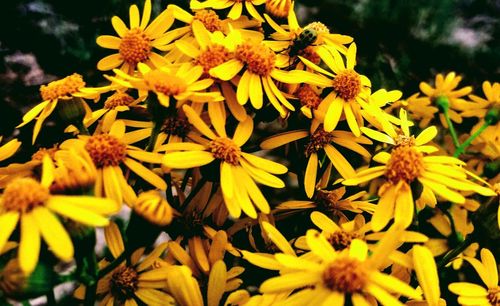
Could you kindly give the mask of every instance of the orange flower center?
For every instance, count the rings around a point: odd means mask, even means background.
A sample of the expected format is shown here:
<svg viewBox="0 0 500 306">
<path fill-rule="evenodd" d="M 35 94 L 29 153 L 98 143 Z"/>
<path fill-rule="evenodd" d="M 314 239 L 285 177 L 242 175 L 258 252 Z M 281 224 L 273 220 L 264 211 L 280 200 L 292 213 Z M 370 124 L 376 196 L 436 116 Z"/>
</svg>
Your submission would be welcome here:
<svg viewBox="0 0 500 306">
<path fill-rule="evenodd" d="M 313 109 L 317 109 L 317 108 L 321 102 L 321 98 L 320 98 L 319 94 L 317 94 L 311 86 L 306 84 L 302 84 L 299 88 L 296 93 L 297 96 L 301 104 L 302 105 Z"/>
<path fill-rule="evenodd" d="M 211 151 L 215 158 L 219 159 L 233 165 L 238 165 L 241 154 L 241 150 L 231 139 L 224 137 L 220 137 L 211 141 L 209 144 L 210 151 Z"/>
<path fill-rule="evenodd" d="M 333 81 L 333 87 L 335 91 L 340 97 L 346 101 L 350 101 L 356 98 L 361 91 L 361 78 L 358 73 L 353 70 L 344 70 L 335 77 Z"/>
<path fill-rule="evenodd" d="M 222 64 L 227 61 L 231 58 L 231 53 L 228 49 L 221 45 L 214 44 L 209 46 L 204 52 L 200 54 L 194 62 L 195 65 L 199 65 L 203 67 L 205 76 L 209 76 L 210 69 Z"/>
<path fill-rule="evenodd" d="M 136 270 L 130 267 L 126 266 L 121 266 L 114 271 L 111 277 L 110 282 L 110 289 L 113 296 L 119 299 L 128 299 L 134 297 L 134 293 L 138 288 L 139 279 L 138 278 L 138 274 Z"/>
<path fill-rule="evenodd" d="M 43 160 L 43 156 L 47 154 L 53 159 L 54 159 L 55 154 L 58 150 L 57 145 L 55 145 L 51 148 L 41 148 L 31 156 L 31 160 L 34 161 L 39 161 L 41 162 Z"/>
<path fill-rule="evenodd" d="M 329 264 L 323 274 L 323 279 L 325 286 L 332 290 L 347 293 L 356 293 L 361 291 L 364 287 L 367 281 L 367 272 L 363 264 L 359 260 L 351 258 L 340 258 Z"/>
<path fill-rule="evenodd" d="M 345 249 L 349 247 L 353 239 L 358 238 L 358 234 L 354 233 L 352 233 L 341 230 L 331 234 L 327 237 L 327 239 L 333 247 L 334 249 L 339 251 Z"/>
<path fill-rule="evenodd" d="M 139 28 L 134 28 L 129 30 L 121 40 L 119 47 L 119 53 L 125 62 L 130 64 L 134 66 L 141 62 L 145 62 L 150 56 L 152 47 L 150 38 Z"/>
<path fill-rule="evenodd" d="M 131 104 L 134 100 L 135 99 L 126 93 L 122 92 L 115 92 L 114 94 L 107 98 L 104 104 L 104 108 L 109 109 L 113 109 L 118 106 L 127 106 Z"/>
<path fill-rule="evenodd" d="M 3 193 L 1 206 L 2 210 L 11 211 L 16 211 L 22 213 L 29 212 L 38 206 L 42 206 L 49 199 L 50 195 L 48 188 L 42 186 L 39 182 L 32 178 L 17 178 L 8 184 Z"/>
<path fill-rule="evenodd" d="M 44 101 L 49 100 L 55 100 L 61 98 L 69 98 L 73 94 L 77 92 L 86 85 L 82 76 L 76 73 L 59 80 L 51 82 L 47 85 L 42 85 L 40 88 L 40 93 Z"/>
<path fill-rule="evenodd" d="M 222 29 L 222 24 L 220 19 L 218 15 L 212 10 L 198 10 L 194 15 L 194 20 L 198 20 L 203 23 L 206 29 L 210 32 L 221 31 Z"/>
<path fill-rule="evenodd" d="M 187 118 L 179 117 L 175 116 L 177 117 L 168 117 L 165 121 L 163 125 L 163 130 L 166 134 L 171 135 L 180 136 L 178 137 L 185 138 L 191 130 L 191 126 L 188 121 Z"/>
<path fill-rule="evenodd" d="M 235 57 L 239 60 L 247 65 L 248 71 L 261 76 L 268 76 L 275 67 L 275 62 L 276 56 L 274 52 L 266 46 L 261 44 L 244 43 L 236 47 Z"/>
<path fill-rule="evenodd" d="M 322 33 L 329 34 L 330 32 L 329 28 L 324 24 L 320 22 L 313 22 L 309 24 L 303 29 L 312 29 L 319 33 Z"/>
<path fill-rule="evenodd" d="M 489 289 L 487 297 L 489 301 L 492 306 L 500 306 L 500 287 L 497 286 L 496 288 L 491 288 Z"/>
<path fill-rule="evenodd" d="M 265 7 L 266 11 L 267 12 L 274 16 L 278 18 L 283 18 L 287 17 L 291 6 L 291 0 L 268 0 Z"/>
<path fill-rule="evenodd" d="M 420 175 L 424 168 L 423 155 L 414 148 L 414 146 L 408 145 L 400 145 L 392 149 L 391 156 L 387 165 L 387 169 L 385 175 L 388 180 L 395 184 L 402 180 L 407 183 L 411 183 Z"/>
<path fill-rule="evenodd" d="M 149 88 L 153 91 L 163 93 L 164 95 L 171 96 L 177 95 L 186 91 L 187 87 L 186 82 L 182 79 L 174 75 L 172 75 L 160 70 L 154 70 L 144 75 L 144 79 Z"/>
<path fill-rule="evenodd" d="M 102 168 L 108 166 L 117 166 L 125 159 L 126 155 L 126 144 L 117 138 L 111 135 L 105 134 L 101 134 L 99 135 L 91 136 L 86 143 L 85 148 L 88 152 L 94 163 L 96 167 Z"/>
<path fill-rule="evenodd" d="M 324 148 L 324 146 L 328 144 L 333 140 L 333 136 L 331 133 L 324 131 L 323 127 L 321 124 L 316 130 L 310 137 L 309 141 L 305 148 L 305 152 L 306 156 L 310 156 L 312 153 L 316 153 L 320 150 Z"/>
</svg>

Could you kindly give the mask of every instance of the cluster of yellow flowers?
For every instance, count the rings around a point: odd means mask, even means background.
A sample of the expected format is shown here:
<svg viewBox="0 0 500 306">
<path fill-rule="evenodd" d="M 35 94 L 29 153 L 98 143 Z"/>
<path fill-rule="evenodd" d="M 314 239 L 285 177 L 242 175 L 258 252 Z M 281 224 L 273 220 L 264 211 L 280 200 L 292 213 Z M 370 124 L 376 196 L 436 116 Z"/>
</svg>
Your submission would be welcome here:
<svg viewBox="0 0 500 306">
<path fill-rule="evenodd" d="M 98 46 L 117 51 L 97 62 L 97 68 L 105 73 L 106 86 L 88 87 L 81 75 L 74 74 L 40 87 L 42 102 L 26 113 L 20 127 L 34 122 L 32 158 L 24 163 L 12 163 L 0 168 L 0 302 L 46 295 L 49 304 L 54 302 L 53 286 L 71 280 L 78 284 L 72 296 L 86 305 L 193 305 L 431 305 L 453 304 L 451 293 L 457 294 L 461 305 L 500 305 L 498 269 L 494 254 L 483 245 L 475 259 L 483 231 L 498 232 L 497 209 L 500 190 L 500 83 L 483 82 L 483 97 L 472 94 L 472 87 L 458 88 L 461 76 L 437 74 L 434 84 L 420 83 L 421 92 L 404 99 L 398 90 L 373 89 L 369 78 L 356 72 L 356 45 L 350 36 L 331 33 L 320 21 L 301 26 L 296 18 L 293 0 L 190 0 L 191 12 L 171 4 L 152 20 L 152 0 L 146 0 L 141 14 L 137 5 L 130 6 L 128 26 L 119 16 L 110 20 L 118 36 L 104 35 L 97 37 Z M 46 120 L 56 115 L 67 123 L 65 141 L 44 149 L 35 144 Z M 0 147 L 0 161 L 10 159 L 22 145 L 14 138 Z M 107 251 L 95 254 L 96 228 L 103 228 Z M 461 269 L 471 266 L 486 286 L 467 282 Z M 473 228 L 480 222 L 484 228 Z"/>
</svg>

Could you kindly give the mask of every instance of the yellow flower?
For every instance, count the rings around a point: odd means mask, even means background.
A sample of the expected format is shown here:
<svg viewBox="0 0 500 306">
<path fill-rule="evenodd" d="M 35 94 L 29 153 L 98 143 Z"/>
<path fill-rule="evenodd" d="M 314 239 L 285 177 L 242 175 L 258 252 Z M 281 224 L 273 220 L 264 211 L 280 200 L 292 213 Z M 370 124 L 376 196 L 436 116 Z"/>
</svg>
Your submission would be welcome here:
<svg viewBox="0 0 500 306">
<path fill-rule="evenodd" d="M 264 4 L 267 0 L 247 0 L 243 1 L 239 0 L 207 0 L 203 2 L 196 1 L 192 1 L 191 6 L 192 9 L 211 8 L 217 10 L 221 10 L 230 8 L 227 17 L 233 20 L 238 20 L 242 15 L 243 7 L 244 5 L 250 16 L 261 22 L 264 22 L 264 20 L 255 7 Z"/>
<path fill-rule="evenodd" d="M 426 95 L 424 102 L 425 105 L 436 105 L 435 102 L 438 97 L 447 97 L 449 104 L 449 113 L 450 119 L 457 123 L 461 123 L 463 118 L 456 112 L 464 103 L 468 103 L 462 98 L 472 92 L 472 87 L 468 86 L 458 89 L 456 88 L 462 79 L 462 76 L 456 76 L 455 72 L 450 72 L 445 76 L 442 74 L 438 74 L 435 79 L 434 88 L 429 83 L 421 82 L 420 87 L 421 92 Z M 439 114 L 441 123 L 444 127 L 448 127 L 443 114 Z M 433 116 L 439 109 L 435 109 L 435 112 L 431 115 Z"/>
<path fill-rule="evenodd" d="M 127 181 L 120 166 L 124 165 L 138 176 L 157 188 L 162 190 L 166 190 L 166 184 L 164 180 L 151 170 L 146 167 L 136 160 L 152 163 L 161 163 L 161 155 L 156 153 L 148 152 L 143 151 L 135 147 L 128 145 L 128 140 L 125 136 L 125 123 L 121 120 L 117 120 L 111 127 L 109 133 L 99 134 L 91 136 L 81 136 L 77 139 L 70 139 L 61 144 L 61 149 L 66 150 L 74 149 L 82 154 L 89 155 L 94 164 L 97 169 L 97 174 L 95 188 L 95 195 L 99 197 L 107 197 L 112 199 L 121 205 L 124 201 L 131 206 L 135 202 L 136 196 L 134 191 Z"/>
<path fill-rule="evenodd" d="M 458 295 L 458 303 L 462 305 L 494 306 L 500 304 L 500 289 L 498 277 L 499 277 L 498 268 L 495 257 L 490 250 L 483 248 L 481 251 L 481 261 L 474 258 L 465 258 L 473 267 L 479 275 L 481 279 L 486 286 L 486 289 L 483 287 L 474 283 L 464 282 L 451 283 L 448 287 L 450 291 Z"/>
<path fill-rule="evenodd" d="M 163 66 L 154 70 L 145 64 L 139 63 L 138 69 L 142 76 L 138 77 L 129 75 L 119 70 L 114 70 L 117 75 L 122 78 L 112 77 L 107 77 L 115 82 L 129 88 L 134 88 L 142 92 L 154 91 L 160 103 L 165 107 L 169 107 L 171 97 L 180 103 L 189 100 L 193 102 L 206 102 L 221 101 L 224 99 L 219 92 L 204 92 L 204 90 L 210 87 L 214 81 L 210 79 L 205 79 L 199 80 L 203 74 L 203 68 L 199 66 L 193 66 L 189 63 L 185 63 L 180 65 L 173 65 Z"/>
<path fill-rule="evenodd" d="M 412 251 L 413 266 L 419 283 L 421 287 L 426 301 L 428 306 L 435 306 L 442 305 L 442 300 L 440 299 L 441 291 L 440 293 L 439 279 L 436 262 L 433 255 L 429 249 L 423 246 L 418 245 L 414 245 Z"/>
<path fill-rule="evenodd" d="M 321 165 L 318 151 L 319 153 L 322 149 L 335 168 L 343 178 L 349 178 L 355 176 L 355 171 L 349 162 L 332 144 L 336 144 L 353 151 L 361 155 L 366 158 L 371 158 L 370 153 L 360 144 L 371 144 L 371 141 L 365 137 L 354 137 L 350 132 L 344 131 L 336 131 L 328 132 L 324 130 L 322 125 L 316 125 L 312 124 L 309 132 L 304 130 L 299 130 L 286 132 L 270 137 L 262 142 L 260 146 L 263 149 L 272 149 L 289 143 L 307 137 L 307 142 L 304 149 L 305 157 L 308 159 L 304 177 L 304 185 L 307 197 L 311 198 L 315 191 L 316 182 L 318 170 L 318 165 Z"/>
<path fill-rule="evenodd" d="M 162 195 L 157 191 L 148 191 L 140 194 L 137 200 L 132 207 L 135 213 L 136 213 L 152 223 L 160 226 L 164 226 L 170 224 L 173 218 L 173 209 Z"/>
<path fill-rule="evenodd" d="M 416 299 L 421 299 L 421 295 L 414 289 L 405 283 L 394 277 L 380 272 L 383 268 L 388 255 L 397 247 L 398 232 L 396 228 L 389 232 L 369 256 L 367 244 L 357 239 L 352 240 L 350 248 L 340 252 L 336 251 L 328 242 L 326 238 L 315 230 L 308 230 L 306 236 L 307 243 L 314 257 L 297 257 L 292 255 L 280 253 L 274 255 L 270 262 L 274 261 L 287 268 L 281 271 L 281 275 L 264 281 L 260 287 L 260 291 L 265 294 L 272 293 L 283 293 L 295 290 L 281 305 L 287 305 L 293 303 L 300 305 L 339 305 L 350 304 L 345 298 L 350 298 L 353 305 L 368 305 L 370 300 L 374 298 L 386 305 L 399 305 L 398 301 L 391 293 L 396 293 Z"/>
<path fill-rule="evenodd" d="M 42 85 L 40 88 L 40 93 L 43 101 L 34 107 L 23 116 L 23 122 L 16 127 L 21 127 L 27 124 L 37 117 L 32 138 L 32 142 L 34 143 L 39 133 L 43 123 L 55 109 L 58 103 L 64 103 L 71 100 L 75 97 L 79 98 L 81 97 L 94 99 L 98 99 L 100 94 L 109 90 L 110 86 L 107 86 L 86 91 L 85 84 L 82 76 L 76 73 L 73 74 L 62 79 L 51 82 L 47 85 Z M 86 104 L 82 102 L 84 108 L 90 110 Z"/>
<path fill-rule="evenodd" d="M 130 28 L 126 26 L 122 19 L 117 16 L 112 17 L 112 25 L 119 37 L 108 35 L 99 36 L 96 41 L 99 46 L 109 49 L 118 50 L 118 53 L 107 56 L 100 60 L 97 65 L 98 69 L 104 71 L 113 69 L 121 65 L 120 69 L 126 73 L 132 74 L 136 68 L 138 63 L 144 63 L 154 67 L 159 67 L 168 63 L 162 56 L 154 52 L 152 48 L 158 48 L 164 45 L 163 37 L 168 29 L 172 26 L 174 19 L 170 11 L 165 10 L 149 24 L 151 13 L 151 0 L 146 0 L 144 6 L 142 18 L 141 19 L 138 7 L 135 5 L 130 6 Z"/>
<path fill-rule="evenodd" d="M 0 200 L 0 222 L 2 226 L 0 233 L 0 250 L 4 247 L 7 240 L 16 227 L 20 222 L 20 241 L 18 257 L 21 269 L 27 274 L 31 273 L 37 265 L 41 244 L 41 236 L 43 238 L 52 252 L 63 261 L 68 261 L 73 258 L 74 250 L 70 237 L 56 215 L 57 214 L 88 226 L 106 226 L 108 222 L 107 216 L 117 211 L 118 207 L 114 202 L 108 199 L 104 199 L 87 196 L 76 196 L 52 195 L 49 189 L 54 179 L 54 165 L 49 157 L 45 156 L 43 162 L 43 171 L 40 183 L 32 178 L 18 178 L 10 182 L 4 190 Z"/>
<path fill-rule="evenodd" d="M 0 161 L 2 161 L 9 158 L 14 155 L 21 145 L 21 141 L 20 143 L 17 139 L 13 139 L 8 142 L 0 146 Z M 1 135 L 0 138 L 0 143 L 3 137 Z"/>
<path fill-rule="evenodd" d="M 430 156 L 426 154 L 436 152 L 437 148 L 426 144 L 437 135 L 437 129 L 433 126 L 425 129 L 416 138 L 411 136 L 405 110 L 401 109 L 400 117 L 402 130 L 399 135 L 391 124 L 383 126 L 386 134 L 365 127 L 361 128 L 364 134 L 371 138 L 381 142 L 390 144 L 394 146 L 390 152 L 380 152 L 373 157 L 374 161 L 384 164 L 359 171 L 356 176 L 343 182 L 346 185 L 357 185 L 384 176 L 385 182 L 379 189 L 379 202 L 372 219 L 373 230 L 378 231 L 384 228 L 393 217 L 397 223 L 406 228 L 411 224 L 414 213 L 414 201 L 410 184 L 416 180 L 431 191 L 449 201 L 460 204 L 465 204 L 465 197 L 455 190 L 464 191 L 473 191 L 486 196 L 491 196 L 495 193 L 490 189 L 479 185 L 468 180 L 467 176 L 472 174 L 463 168 L 465 163 L 455 158 L 447 156 Z"/>
<path fill-rule="evenodd" d="M 224 81 L 237 81 L 237 85 L 236 98 L 239 104 L 245 105 L 249 99 L 254 109 L 262 109 L 265 95 L 284 119 L 287 113 L 287 109 L 292 111 L 295 110 L 294 106 L 289 102 L 283 93 L 278 87 L 277 82 L 296 84 L 303 82 L 315 85 L 326 86 L 329 84 L 329 80 L 321 76 L 313 74 L 309 72 L 296 70 L 290 71 L 280 70 L 288 65 L 287 60 L 282 55 L 278 55 L 261 40 L 242 40 L 240 35 L 234 35 L 235 38 L 240 37 L 236 43 L 234 57 L 222 64 L 210 69 L 210 75 Z M 238 74 L 243 71 L 240 78 Z"/>
<path fill-rule="evenodd" d="M 138 305 L 137 300 L 149 305 L 161 306 L 162 305 L 174 305 L 174 298 L 161 290 L 167 286 L 165 280 L 170 276 L 170 267 L 166 267 L 158 263 L 161 255 L 167 247 L 167 243 L 162 243 L 154 248 L 147 256 L 143 257 L 145 249 L 141 248 L 132 253 L 128 262 L 123 262 L 98 281 L 96 293 L 103 297 L 99 305 Z M 106 242 L 113 258 L 117 258 L 125 251 L 124 244 L 120 231 L 115 223 L 111 222 L 106 229 L 105 234 Z M 84 299 L 86 288 L 81 285 L 75 292 L 75 296 L 80 299 Z M 100 263 L 100 269 L 104 269 L 107 265 L 106 261 Z"/>
<path fill-rule="evenodd" d="M 242 209 L 249 217 L 256 218 L 257 214 L 254 205 L 262 212 L 269 213 L 270 209 L 269 204 L 260 191 L 255 182 L 276 188 L 281 188 L 285 186 L 282 180 L 272 174 L 282 174 L 287 172 L 287 168 L 282 165 L 248 153 L 242 152 L 241 148 L 248 140 L 252 134 L 253 128 L 253 121 L 250 116 L 244 121 L 239 123 L 232 138 L 228 137 L 225 128 L 226 120 L 225 115 L 221 113 L 210 114 L 216 134 L 209 128 L 190 106 L 184 105 L 183 109 L 190 122 L 204 137 L 193 138 L 197 143 L 190 142 L 166 144 L 163 149 L 167 151 L 163 159 L 163 165 L 173 169 L 185 169 L 207 165 L 214 161 L 220 162 L 220 181 L 226 206 L 231 216 L 235 218 L 239 217 Z M 185 152 L 170 152 L 179 150 Z M 239 180 L 243 184 L 236 184 Z"/>
<path fill-rule="evenodd" d="M 492 84 L 488 80 L 482 83 L 482 87 L 485 98 L 480 97 L 475 95 L 469 95 L 470 103 L 463 103 L 457 106 L 457 110 L 458 109 L 463 111 L 459 114 L 464 117 L 475 117 L 484 119 L 485 116 L 489 109 L 496 107 L 500 107 L 500 83 L 496 82 Z"/>
<path fill-rule="evenodd" d="M 277 18 L 286 18 L 291 12 L 292 4 L 292 0 L 266 0 L 266 4 L 265 6 L 266 12 Z"/>
</svg>

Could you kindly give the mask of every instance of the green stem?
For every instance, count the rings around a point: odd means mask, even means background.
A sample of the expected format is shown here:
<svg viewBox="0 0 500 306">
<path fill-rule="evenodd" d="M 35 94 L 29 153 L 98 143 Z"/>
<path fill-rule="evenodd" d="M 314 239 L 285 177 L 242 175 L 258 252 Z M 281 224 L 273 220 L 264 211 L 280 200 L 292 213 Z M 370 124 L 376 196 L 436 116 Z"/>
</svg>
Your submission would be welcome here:
<svg viewBox="0 0 500 306">
<path fill-rule="evenodd" d="M 79 131 L 81 135 L 90 135 L 90 133 L 86 126 L 84 125 L 82 121 L 76 121 L 74 124 L 77 128 Z"/>
<path fill-rule="evenodd" d="M 470 245 L 474 242 L 473 235 L 471 234 L 467 236 L 467 238 L 454 249 L 449 252 L 439 261 L 437 265 L 438 269 L 442 268 L 448 264 L 451 260 L 455 258 L 462 252 Z"/>
<path fill-rule="evenodd" d="M 454 128 L 454 126 L 449 116 L 449 114 L 448 107 L 444 107 L 446 108 L 443 108 L 443 114 L 449 128 L 450 134 L 452 138 L 454 146 L 457 148 L 461 145 L 460 144 L 458 138 L 458 137 Z"/>
<path fill-rule="evenodd" d="M 99 272 L 97 278 L 100 279 L 105 276 L 112 271 L 117 267 L 125 260 L 127 256 L 127 252 L 122 252 L 119 257 L 115 258 L 112 262 L 101 270 Z"/>
<path fill-rule="evenodd" d="M 146 149 L 146 151 L 152 152 L 155 146 L 157 139 L 162 127 L 162 124 L 160 124 L 154 121 L 153 123 L 153 127 L 151 135 L 148 143 Z"/>
<path fill-rule="evenodd" d="M 87 266 L 88 272 L 91 277 L 91 279 L 87 285 L 86 288 L 84 301 L 84 305 L 87 306 L 91 306 L 95 304 L 95 299 L 96 295 L 98 270 L 96 256 L 94 252 L 90 252 L 86 257 Z"/>
<path fill-rule="evenodd" d="M 55 297 L 54 292 L 55 291 L 51 290 L 47 293 L 46 297 L 47 299 L 47 305 L 51 305 L 52 306 L 57 304 L 56 301 Z"/>
<path fill-rule="evenodd" d="M 481 127 L 473 134 L 463 143 L 458 147 L 456 149 L 453 156 L 456 157 L 458 157 L 465 152 L 466 149 L 472 142 L 475 139 L 490 125 L 488 121 L 485 121 Z"/>
</svg>

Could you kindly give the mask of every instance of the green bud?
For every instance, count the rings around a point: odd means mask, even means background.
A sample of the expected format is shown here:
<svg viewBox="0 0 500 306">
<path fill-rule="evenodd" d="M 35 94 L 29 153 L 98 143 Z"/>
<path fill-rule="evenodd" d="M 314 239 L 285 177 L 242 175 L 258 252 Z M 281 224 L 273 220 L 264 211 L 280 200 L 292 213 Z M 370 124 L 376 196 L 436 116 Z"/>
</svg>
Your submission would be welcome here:
<svg viewBox="0 0 500 306">
<path fill-rule="evenodd" d="M 61 119 L 68 123 L 74 124 L 75 123 L 81 123 L 85 116 L 86 112 L 83 99 L 79 97 L 73 97 L 69 99 L 60 99 L 57 105 L 57 110 Z"/>
<path fill-rule="evenodd" d="M 499 121 L 500 117 L 500 107 L 493 107 L 486 113 L 485 120 L 489 125 L 494 125 Z"/>
<path fill-rule="evenodd" d="M 436 106 L 437 105 L 441 111 L 449 109 L 449 102 L 447 97 L 443 96 L 440 96 L 435 99 Z"/>
</svg>

